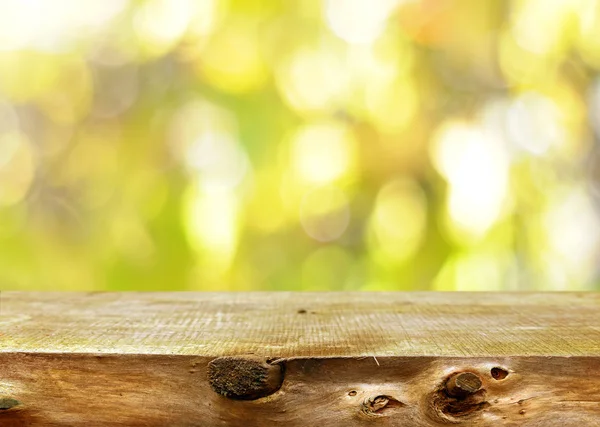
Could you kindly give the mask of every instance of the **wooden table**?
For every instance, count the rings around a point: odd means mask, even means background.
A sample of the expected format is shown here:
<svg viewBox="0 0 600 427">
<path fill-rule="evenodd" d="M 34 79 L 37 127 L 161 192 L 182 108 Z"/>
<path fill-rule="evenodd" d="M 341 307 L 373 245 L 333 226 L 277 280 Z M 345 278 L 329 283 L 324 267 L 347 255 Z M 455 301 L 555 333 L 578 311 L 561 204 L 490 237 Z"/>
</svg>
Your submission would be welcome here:
<svg viewBox="0 0 600 427">
<path fill-rule="evenodd" d="M 257 426 L 519 426 L 600 426 L 600 293 L 118 293 L 0 293 L 0 426 L 176 426 Z"/>
</svg>

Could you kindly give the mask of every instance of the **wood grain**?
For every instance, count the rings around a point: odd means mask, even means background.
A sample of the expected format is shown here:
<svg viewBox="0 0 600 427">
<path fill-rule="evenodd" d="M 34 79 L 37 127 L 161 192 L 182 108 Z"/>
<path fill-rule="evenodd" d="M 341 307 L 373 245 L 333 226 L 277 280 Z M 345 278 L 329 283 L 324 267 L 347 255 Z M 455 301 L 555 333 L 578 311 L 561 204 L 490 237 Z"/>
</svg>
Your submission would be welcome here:
<svg viewBox="0 0 600 427">
<path fill-rule="evenodd" d="M 600 426 L 600 298 L 598 294 L 352 293 L 319 294 L 267 293 L 243 294 L 167 293 L 32 293 L 4 292 L 0 294 L 0 426 L 153 426 L 261 426 L 451 426 Z M 265 396 L 241 401 L 214 391 L 209 380 L 211 366 L 228 366 L 213 362 L 226 355 L 255 361 L 268 374 L 270 365 L 281 366 L 284 379 Z M 233 375 L 219 386 L 227 389 Z"/>
<path fill-rule="evenodd" d="M 431 356 L 461 357 L 516 356 L 600 356 L 600 294 L 572 293 L 523 294 L 517 293 L 250 293 L 35 293 L 1 292 L 0 297 L 0 352 L 147 354 L 163 354 L 209 356 L 248 354 L 277 357 Z"/>
</svg>

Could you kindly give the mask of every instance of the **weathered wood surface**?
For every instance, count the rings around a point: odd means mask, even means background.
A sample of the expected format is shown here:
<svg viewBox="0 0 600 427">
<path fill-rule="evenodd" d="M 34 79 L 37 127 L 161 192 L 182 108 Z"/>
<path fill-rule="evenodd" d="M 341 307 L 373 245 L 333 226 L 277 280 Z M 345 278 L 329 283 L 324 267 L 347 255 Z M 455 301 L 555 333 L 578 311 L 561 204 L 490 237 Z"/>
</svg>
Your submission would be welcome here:
<svg viewBox="0 0 600 427">
<path fill-rule="evenodd" d="M 4 292 L 0 294 L 0 426 L 257 426 L 447 426 L 600 426 L 600 294 L 572 293 L 521 294 L 427 293 L 265 293 L 243 294 L 178 293 L 35 293 Z"/>
<path fill-rule="evenodd" d="M 154 354 L 209 356 L 251 354 L 272 357 L 444 356 L 448 357 L 547 356 L 600 356 L 600 294 L 572 293 L 525 294 L 463 293 L 124 293 L 37 293 L 1 292 L 0 297 L 0 352 Z"/>
</svg>

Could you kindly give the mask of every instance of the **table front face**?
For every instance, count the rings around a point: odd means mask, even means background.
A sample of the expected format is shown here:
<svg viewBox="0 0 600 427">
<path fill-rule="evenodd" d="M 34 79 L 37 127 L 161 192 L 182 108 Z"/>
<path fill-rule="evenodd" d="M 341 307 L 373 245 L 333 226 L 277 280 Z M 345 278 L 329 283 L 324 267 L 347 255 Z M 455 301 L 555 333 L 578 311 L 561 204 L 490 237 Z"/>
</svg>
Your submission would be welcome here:
<svg viewBox="0 0 600 427">
<path fill-rule="evenodd" d="M 354 427 L 375 425 L 412 427 L 460 425 L 493 427 L 498 426 L 589 427 L 600 426 L 600 358 L 554 357 L 442 358 L 428 357 L 405 358 L 391 357 L 296 359 L 285 361 L 285 374 L 281 387 L 270 395 L 252 400 L 236 400 L 217 393 L 210 387 L 208 371 L 211 358 L 188 356 L 138 355 L 108 355 L 10 354 L 0 354 L 0 396 L 18 402 L 14 407 L 0 411 L 0 426 L 15 427 L 104 427 L 124 426 L 141 427 L 215 427 L 219 426 L 250 427 L 278 426 L 291 427 L 319 426 L 328 427 Z M 449 393 L 448 381 L 464 372 L 479 379 L 470 394 Z M 498 375 L 495 370 L 502 370 L 506 375 Z"/>
<path fill-rule="evenodd" d="M 103 426 L 253 427 L 276 426 L 420 426 L 600 426 L 600 298 L 599 294 L 373 293 L 257 293 L 237 294 L 177 293 L 34 293 L 4 292 L 0 298 L 0 426 L 78 427 Z"/>
</svg>

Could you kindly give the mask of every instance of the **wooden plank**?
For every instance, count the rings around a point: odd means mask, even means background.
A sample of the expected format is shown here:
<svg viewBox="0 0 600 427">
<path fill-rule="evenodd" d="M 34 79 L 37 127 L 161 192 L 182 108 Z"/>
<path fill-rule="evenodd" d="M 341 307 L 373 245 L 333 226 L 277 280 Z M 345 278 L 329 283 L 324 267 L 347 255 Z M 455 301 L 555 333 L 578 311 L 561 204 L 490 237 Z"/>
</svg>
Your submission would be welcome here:
<svg viewBox="0 0 600 427">
<path fill-rule="evenodd" d="M 276 357 L 444 356 L 448 357 L 531 356 L 600 356 L 600 294 L 572 293 L 525 294 L 515 293 L 494 294 L 480 293 L 122 293 L 37 293 L 2 292 L 0 296 L 0 330 L 4 335 L 0 345 L 0 352 L 155 354 L 210 356 L 249 354 Z"/>
<path fill-rule="evenodd" d="M 178 293 L 34 293 L 4 292 L 0 294 L 0 426 L 309 426 L 442 426 L 451 424 L 471 426 L 600 426 L 600 295 L 580 293 L 517 294 L 457 293 L 263 293 L 241 294 Z"/>
</svg>

